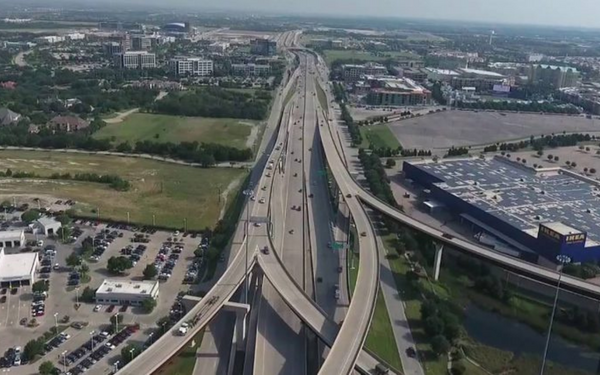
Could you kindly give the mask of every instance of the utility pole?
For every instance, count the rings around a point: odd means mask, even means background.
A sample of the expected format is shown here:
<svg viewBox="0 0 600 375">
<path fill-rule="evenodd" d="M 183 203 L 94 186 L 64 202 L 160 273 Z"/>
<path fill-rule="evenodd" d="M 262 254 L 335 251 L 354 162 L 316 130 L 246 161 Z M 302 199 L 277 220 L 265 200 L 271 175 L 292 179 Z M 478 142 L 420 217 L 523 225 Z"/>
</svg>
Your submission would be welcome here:
<svg viewBox="0 0 600 375">
<path fill-rule="evenodd" d="M 250 184 L 248 189 L 244 190 L 243 193 L 246 197 L 246 213 L 245 234 L 246 238 L 245 239 L 245 268 L 244 277 L 245 293 L 245 297 L 244 301 L 247 305 L 248 301 L 248 258 L 249 236 L 249 216 L 250 212 L 249 201 L 249 197 L 253 195 L 252 184 Z"/>
</svg>

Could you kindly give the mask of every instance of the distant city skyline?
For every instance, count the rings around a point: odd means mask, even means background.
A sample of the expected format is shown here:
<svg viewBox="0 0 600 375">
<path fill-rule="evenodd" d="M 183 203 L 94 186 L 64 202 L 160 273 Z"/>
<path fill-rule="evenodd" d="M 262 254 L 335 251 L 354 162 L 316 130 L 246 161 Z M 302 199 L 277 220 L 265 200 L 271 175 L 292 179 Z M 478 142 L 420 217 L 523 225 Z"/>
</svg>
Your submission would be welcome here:
<svg viewBox="0 0 600 375">
<path fill-rule="evenodd" d="M 216 4 L 200 2 L 196 0 L 172 0 L 168 2 L 169 9 L 176 10 L 177 7 L 200 10 L 207 9 L 247 12 L 308 15 L 389 17 L 469 21 L 503 24 L 520 24 L 600 28 L 600 0 L 572 0 L 567 3 L 563 0 L 508 0 L 493 2 L 478 0 L 422 0 L 418 2 L 403 0 L 362 0 L 351 2 L 344 0 L 305 0 L 301 1 L 281 0 L 222 0 Z M 79 4 L 90 3 L 94 5 L 101 3 L 109 3 L 123 5 L 128 5 L 166 7 L 164 0 L 79 0 Z"/>
</svg>

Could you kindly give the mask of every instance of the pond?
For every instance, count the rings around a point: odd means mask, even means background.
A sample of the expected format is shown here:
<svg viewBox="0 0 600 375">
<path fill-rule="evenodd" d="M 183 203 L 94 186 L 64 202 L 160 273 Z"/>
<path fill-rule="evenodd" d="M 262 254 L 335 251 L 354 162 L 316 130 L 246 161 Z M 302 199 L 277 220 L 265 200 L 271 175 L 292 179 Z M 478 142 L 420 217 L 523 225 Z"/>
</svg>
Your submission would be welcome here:
<svg viewBox="0 0 600 375">
<path fill-rule="evenodd" d="M 490 311 L 484 310 L 472 304 L 466 309 L 463 324 L 468 334 L 474 339 L 486 345 L 512 352 L 516 355 L 532 355 L 540 358 L 540 365 L 547 335 L 541 334 L 524 324 Z M 600 354 L 592 351 L 585 347 L 571 343 L 554 334 L 551 338 L 548 354 L 548 361 L 554 362 L 563 366 L 597 373 L 600 362 Z"/>
</svg>

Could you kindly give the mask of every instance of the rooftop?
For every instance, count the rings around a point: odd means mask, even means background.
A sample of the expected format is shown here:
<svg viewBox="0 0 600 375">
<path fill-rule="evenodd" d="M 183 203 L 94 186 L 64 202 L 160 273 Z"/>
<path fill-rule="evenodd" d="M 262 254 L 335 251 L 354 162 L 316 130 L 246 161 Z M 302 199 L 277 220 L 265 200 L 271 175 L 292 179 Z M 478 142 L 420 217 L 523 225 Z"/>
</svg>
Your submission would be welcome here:
<svg viewBox="0 0 600 375">
<path fill-rule="evenodd" d="M 51 217 L 41 217 L 37 220 L 36 221 L 37 223 L 43 226 L 47 226 L 56 225 L 57 223 L 60 224 L 55 218 Z"/>
<path fill-rule="evenodd" d="M 38 258 L 38 253 L 28 253 L 4 254 L 4 250 L 3 247 L 0 251 L 0 281 L 6 282 L 13 280 L 15 281 L 29 278 L 37 264 Z"/>
<path fill-rule="evenodd" d="M 453 70 L 446 69 L 442 69 L 430 67 L 426 67 L 425 70 L 432 73 L 446 75 L 459 75 L 459 73 Z"/>
<path fill-rule="evenodd" d="M 133 281 L 129 280 L 105 279 L 98 289 L 96 293 L 99 294 L 115 293 L 124 294 L 151 295 L 153 290 L 158 287 L 159 281 Z"/>
<path fill-rule="evenodd" d="M 11 229 L 13 230 L 0 231 L 0 240 L 15 239 L 20 239 L 24 232 L 24 230 L 22 229 Z"/>
<path fill-rule="evenodd" d="M 563 72 L 567 72 L 570 71 L 576 73 L 577 71 L 577 69 L 573 67 L 557 66 L 553 65 L 541 64 L 536 65 L 543 69 L 560 70 Z"/>
<path fill-rule="evenodd" d="M 500 78 L 504 77 L 502 74 L 490 71 L 468 68 L 462 68 L 458 71 L 466 74 L 477 75 L 491 77 L 495 77 Z"/>
<path fill-rule="evenodd" d="M 587 231 L 586 246 L 595 245 L 600 241 L 600 190 L 593 180 L 588 180 L 583 177 L 577 177 L 559 168 L 537 172 L 500 157 L 489 159 L 459 160 L 420 164 L 416 166 L 443 180 L 437 186 L 521 230 L 535 237 L 540 223 L 549 226 L 555 226 L 559 232 L 578 231 Z"/>
</svg>

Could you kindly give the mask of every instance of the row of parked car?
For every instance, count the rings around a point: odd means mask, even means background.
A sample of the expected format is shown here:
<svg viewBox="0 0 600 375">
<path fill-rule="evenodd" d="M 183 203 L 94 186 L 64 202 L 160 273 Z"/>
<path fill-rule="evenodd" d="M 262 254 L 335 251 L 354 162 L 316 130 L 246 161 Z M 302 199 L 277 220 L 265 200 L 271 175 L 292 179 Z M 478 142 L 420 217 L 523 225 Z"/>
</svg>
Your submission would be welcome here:
<svg viewBox="0 0 600 375">
<path fill-rule="evenodd" d="M 173 245 L 167 242 L 162 245 L 156 258 L 154 264 L 157 269 L 158 273 L 158 279 L 164 281 L 169 279 L 176 264 L 180 257 L 180 255 L 183 251 L 184 248 L 182 244 L 180 245 Z"/>
<path fill-rule="evenodd" d="M 128 326 L 116 334 L 105 343 L 103 342 L 110 336 L 108 332 L 102 332 L 89 340 L 79 348 L 64 358 L 66 359 L 65 366 L 69 366 L 85 356 L 87 353 L 91 353 L 77 365 L 69 370 L 65 375 L 78 375 L 86 371 L 103 358 L 110 352 L 130 337 L 134 333 L 139 330 L 139 325 L 131 325 L 133 326 Z"/>
</svg>

